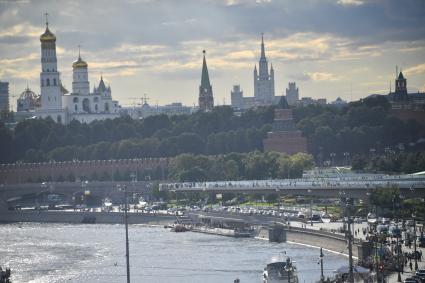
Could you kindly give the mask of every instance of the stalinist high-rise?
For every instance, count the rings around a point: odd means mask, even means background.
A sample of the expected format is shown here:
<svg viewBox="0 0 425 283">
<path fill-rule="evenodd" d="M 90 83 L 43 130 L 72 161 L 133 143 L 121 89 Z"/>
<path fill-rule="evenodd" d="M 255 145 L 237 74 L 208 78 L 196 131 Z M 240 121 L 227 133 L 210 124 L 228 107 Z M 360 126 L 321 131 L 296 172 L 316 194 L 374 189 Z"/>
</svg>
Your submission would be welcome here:
<svg viewBox="0 0 425 283">
<path fill-rule="evenodd" d="M 274 72 L 272 64 L 269 72 L 268 67 L 268 63 L 265 54 L 264 40 L 262 34 L 261 49 L 261 54 L 259 62 L 259 69 L 257 73 L 257 68 L 255 65 L 254 72 L 254 96 L 257 101 L 264 104 L 272 104 L 274 101 L 275 92 L 274 87 Z"/>
<path fill-rule="evenodd" d="M 239 85 L 236 85 L 231 93 L 231 103 L 234 108 L 243 109 L 248 109 L 252 107 L 265 106 L 276 104 L 280 101 L 280 96 L 275 96 L 274 71 L 272 64 L 269 70 L 267 59 L 265 53 L 265 49 L 263 36 L 262 34 L 261 41 L 261 51 L 259 63 L 257 71 L 257 66 L 255 66 L 253 74 L 254 78 L 254 97 L 244 97 Z"/>
</svg>

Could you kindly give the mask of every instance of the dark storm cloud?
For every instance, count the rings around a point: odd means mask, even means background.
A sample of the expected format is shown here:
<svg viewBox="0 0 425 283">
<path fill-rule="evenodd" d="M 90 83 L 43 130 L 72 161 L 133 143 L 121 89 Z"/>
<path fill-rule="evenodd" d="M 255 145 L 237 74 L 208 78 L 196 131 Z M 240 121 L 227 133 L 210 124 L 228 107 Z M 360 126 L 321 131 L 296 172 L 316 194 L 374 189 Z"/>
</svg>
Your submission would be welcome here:
<svg viewBox="0 0 425 283">
<path fill-rule="evenodd" d="M 180 41 L 197 40 L 208 38 L 219 41 L 258 36 L 260 32 L 265 32 L 273 37 L 283 37 L 293 33 L 302 32 L 328 33 L 345 37 L 354 38 L 363 44 L 384 41 L 406 41 L 423 39 L 425 32 L 425 1 L 421 0 L 400 1 L 396 0 L 385 0 L 369 1 L 357 6 L 339 4 L 335 1 L 312 0 L 302 1 L 266 1 L 258 3 L 254 1 L 235 1 L 236 5 L 227 5 L 230 1 L 185 0 L 181 1 L 168 0 L 150 1 L 50 1 L 8 2 L 0 4 L 2 18 L 10 18 L 6 24 L 10 26 L 24 21 L 42 27 L 44 10 L 49 12 L 52 29 L 62 33 L 61 39 L 65 45 L 83 43 L 88 47 L 96 49 L 117 46 L 120 42 L 176 45 Z M 14 9 L 16 14 L 13 18 L 9 15 Z"/>
<path fill-rule="evenodd" d="M 285 79 L 301 81 L 303 90 L 309 87 L 315 95 L 328 94 L 330 89 L 346 78 L 357 76 L 364 81 L 364 76 L 350 73 L 353 68 L 361 68 L 374 64 L 369 68 L 372 80 L 388 80 L 382 76 L 392 65 L 401 64 L 411 67 L 424 62 L 423 49 L 425 38 L 425 0 L 419 0 L 258 0 L 88 0 L 59 1 L 55 0 L 25 1 L 0 1 L 0 53 L 4 62 L 0 75 L 17 80 L 21 85 L 16 88 L 25 88 L 23 84 L 29 77 L 38 84 L 39 68 L 39 36 L 44 30 L 44 13 L 49 12 L 49 28 L 57 35 L 58 59 L 64 81 L 71 81 L 71 65 L 78 55 L 78 45 L 82 46 L 81 53 L 95 77 L 101 72 L 108 74 L 114 85 L 125 85 L 130 81 L 121 78 L 133 76 L 144 87 L 155 89 L 165 94 L 174 92 L 175 85 L 158 84 L 162 79 L 176 81 L 184 87 L 193 86 L 196 93 L 202 60 L 202 50 L 207 49 L 207 58 L 214 87 L 228 90 L 233 82 L 238 81 L 249 92 L 252 85 L 252 68 L 258 60 L 260 32 L 265 32 L 266 50 L 269 61 L 273 63 L 278 78 L 276 89 L 286 84 Z M 319 90 L 314 83 L 319 81 L 324 86 L 329 81 L 328 89 Z M 411 76 L 418 76 L 416 84 L 424 85 L 416 70 Z M 127 86 L 121 89 L 113 87 L 115 92 L 127 93 Z M 24 60 L 30 55 L 30 61 Z M 158 81 L 151 82 L 150 77 Z"/>
</svg>

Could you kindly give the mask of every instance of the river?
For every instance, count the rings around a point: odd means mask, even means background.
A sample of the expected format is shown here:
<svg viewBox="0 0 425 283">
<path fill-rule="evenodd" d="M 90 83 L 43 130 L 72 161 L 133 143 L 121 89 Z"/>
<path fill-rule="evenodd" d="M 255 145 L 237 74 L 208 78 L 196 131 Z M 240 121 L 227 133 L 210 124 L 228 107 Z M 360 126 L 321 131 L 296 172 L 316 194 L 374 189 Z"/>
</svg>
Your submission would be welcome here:
<svg viewBox="0 0 425 283">
<path fill-rule="evenodd" d="M 205 283 L 232 282 L 238 277 L 241 283 L 254 282 L 261 282 L 262 269 L 270 258 L 284 251 L 296 261 L 300 282 L 316 282 L 320 276 L 320 266 L 318 262 L 319 249 L 290 243 L 271 243 L 267 241 L 255 239 L 238 239 L 190 232 L 182 233 L 175 233 L 161 227 L 150 227 L 139 225 L 129 225 L 131 277 L 132 282 L 200 282 Z M 125 231 L 123 225 L 82 225 L 24 223 L 20 224 L 0 224 L 0 266 L 12 267 L 13 283 L 27 282 L 38 283 L 75 282 L 126 282 L 125 253 Z M 346 257 L 325 251 L 325 274 L 332 275 L 333 271 L 348 262 Z"/>
</svg>

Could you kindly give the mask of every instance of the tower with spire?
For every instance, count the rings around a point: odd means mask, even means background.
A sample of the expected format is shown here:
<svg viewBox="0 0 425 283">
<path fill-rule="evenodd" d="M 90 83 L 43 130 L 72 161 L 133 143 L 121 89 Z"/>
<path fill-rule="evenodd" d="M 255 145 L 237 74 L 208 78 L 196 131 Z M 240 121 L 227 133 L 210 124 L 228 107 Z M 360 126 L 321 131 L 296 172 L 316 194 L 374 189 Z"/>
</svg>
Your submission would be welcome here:
<svg viewBox="0 0 425 283">
<path fill-rule="evenodd" d="M 407 81 L 404 76 L 401 70 L 400 71 L 397 78 L 396 76 L 395 85 L 394 100 L 397 101 L 403 101 L 408 100 L 407 85 Z"/>
<path fill-rule="evenodd" d="M 42 69 L 40 74 L 41 92 L 41 109 L 46 112 L 62 111 L 62 94 L 61 89 L 60 74 L 57 68 L 56 45 L 56 36 L 49 30 L 49 26 L 47 16 L 48 15 L 46 12 L 46 28 L 44 33 L 40 36 L 41 48 L 41 65 Z M 51 117 L 55 120 L 63 119 L 58 117 Z"/>
<path fill-rule="evenodd" d="M 210 83 L 210 81 L 207 66 L 205 55 L 205 49 L 203 52 L 203 63 L 202 67 L 201 84 L 199 88 L 199 99 L 198 101 L 200 110 L 205 111 L 210 111 L 214 107 L 214 103 L 212 87 Z"/>
<path fill-rule="evenodd" d="M 274 89 L 274 70 L 272 64 L 270 70 L 270 74 L 269 72 L 267 59 L 265 54 L 264 39 L 262 33 L 261 40 L 261 53 L 259 63 L 259 68 L 257 73 L 257 68 L 255 65 L 254 72 L 254 95 L 255 99 L 261 104 L 270 104 L 274 103 L 275 90 Z"/>
</svg>

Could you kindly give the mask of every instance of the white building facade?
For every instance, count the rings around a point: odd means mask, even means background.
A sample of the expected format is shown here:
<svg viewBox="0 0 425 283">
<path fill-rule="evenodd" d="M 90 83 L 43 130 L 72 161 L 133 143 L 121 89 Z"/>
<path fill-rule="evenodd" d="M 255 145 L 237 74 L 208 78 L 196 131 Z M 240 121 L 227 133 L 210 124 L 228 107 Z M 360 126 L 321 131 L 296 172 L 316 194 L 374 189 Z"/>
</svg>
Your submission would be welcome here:
<svg viewBox="0 0 425 283">
<path fill-rule="evenodd" d="M 50 30 L 46 21 L 46 31 L 40 36 L 41 48 L 41 65 L 40 82 L 41 92 L 40 96 L 41 104 L 34 112 L 35 116 L 43 118 L 50 117 L 56 122 L 66 124 L 73 120 L 77 120 L 83 123 L 89 123 L 95 120 L 113 119 L 119 117 L 119 102 L 112 99 L 110 86 L 106 87 L 102 76 L 98 87 L 93 87 L 93 92 L 90 94 L 90 87 L 88 75 L 88 64 L 82 60 L 80 54 L 75 62 L 73 62 L 73 72 L 72 93 L 70 94 L 63 86 L 60 77 L 60 73 L 57 68 L 56 45 L 56 37 Z"/>
</svg>

